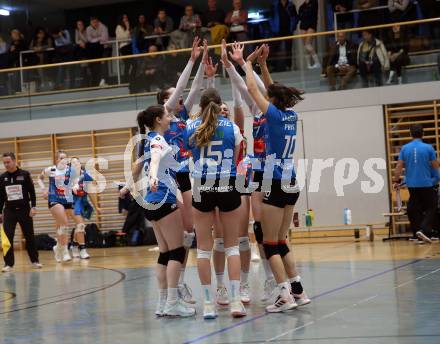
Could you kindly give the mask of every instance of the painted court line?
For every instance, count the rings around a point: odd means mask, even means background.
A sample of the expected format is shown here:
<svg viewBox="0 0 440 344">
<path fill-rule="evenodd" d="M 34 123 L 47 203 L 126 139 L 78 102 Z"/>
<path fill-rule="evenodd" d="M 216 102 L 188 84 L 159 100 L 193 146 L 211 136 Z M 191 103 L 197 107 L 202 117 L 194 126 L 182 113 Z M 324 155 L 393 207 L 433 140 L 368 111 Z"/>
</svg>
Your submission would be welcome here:
<svg viewBox="0 0 440 344">
<path fill-rule="evenodd" d="M 341 286 L 334 289 L 329 290 L 317 295 L 311 297 L 312 300 L 317 299 L 330 294 L 335 293 L 339 291 L 364 282 L 381 276 L 386 274 L 400 269 L 409 266 L 413 265 L 424 260 L 422 259 L 417 259 L 406 263 L 383 271 L 360 279 Z M 263 314 L 250 318 L 232 325 L 212 332 L 205 335 L 200 336 L 194 339 L 184 342 L 184 344 L 190 344 L 197 343 L 214 336 L 231 330 L 249 323 L 267 316 L 267 313 L 263 313 Z"/>
<path fill-rule="evenodd" d="M 288 331 L 290 332 L 294 332 L 298 330 L 314 324 L 316 322 L 314 321 L 310 321 L 310 322 L 298 327 L 291 330 Z M 276 340 L 282 337 L 288 333 L 283 333 L 279 335 L 270 339 L 269 339 L 264 342 L 271 342 Z"/>
</svg>

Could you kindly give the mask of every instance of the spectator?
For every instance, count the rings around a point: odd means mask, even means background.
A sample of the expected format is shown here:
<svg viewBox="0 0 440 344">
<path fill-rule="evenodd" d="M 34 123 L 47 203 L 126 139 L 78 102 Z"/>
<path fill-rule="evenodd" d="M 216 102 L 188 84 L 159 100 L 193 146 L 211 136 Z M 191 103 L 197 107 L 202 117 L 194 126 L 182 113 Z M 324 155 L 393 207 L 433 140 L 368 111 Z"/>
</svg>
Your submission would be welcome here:
<svg viewBox="0 0 440 344">
<path fill-rule="evenodd" d="M 52 37 L 54 41 L 55 51 L 54 62 L 59 63 L 71 61 L 73 60 L 73 46 L 70 34 L 68 30 L 59 28 L 52 31 Z M 68 80 L 69 82 L 67 86 L 69 88 L 73 88 L 73 79 L 72 66 L 61 66 L 57 68 L 56 89 L 63 89 L 66 75 L 68 76 Z"/>
<path fill-rule="evenodd" d="M 134 30 L 133 36 L 134 40 L 132 46 L 135 54 L 147 52 L 148 48 L 149 41 L 145 37 L 153 35 L 153 27 L 147 23 L 145 16 L 142 14 L 138 16 L 138 22 Z"/>
<path fill-rule="evenodd" d="M 12 68 L 20 67 L 20 52 L 25 50 L 26 47 L 23 34 L 17 29 L 13 29 L 10 34 L 11 38 L 11 41 L 9 49 L 8 66 Z M 19 73 L 13 73 L 12 84 L 12 90 L 14 93 L 20 91 L 20 82 Z"/>
<path fill-rule="evenodd" d="M 391 22 L 399 22 L 412 20 L 416 19 L 416 8 L 412 0 L 388 0 L 388 4 L 389 18 Z"/>
<path fill-rule="evenodd" d="M 374 76 L 375 83 L 376 87 L 382 85 L 382 73 L 389 70 L 390 63 L 387 51 L 383 43 L 379 39 L 375 38 L 371 30 L 364 30 L 362 33 L 362 41 L 359 46 L 357 56 L 358 65 L 364 88 L 369 86 L 368 80 L 370 75 Z"/>
<path fill-rule="evenodd" d="M 352 13 L 346 13 L 353 9 L 353 0 L 332 0 L 330 1 L 333 11 L 333 12 L 337 14 L 336 19 L 337 17 L 337 26 L 335 22 L 335 26 L 338 29 L 350 28 L 353 27 L 353 17 Z"/>
<path fill-rule="evenodd" d="M 154 22 L 154 33 L 160 35 L 169 35 L 174 29 L 174 23 L 172 19 L 173 18 L 168 17 L 165 10 L 163 9 L 159 9 L 157 17 Z M 169 41 L 169 37 L 161 37 L 156 40 L 156 44 L 158 44 L 162 49 L 166 49 L 168 47 Z"/>
<path fill-rule="evenodd" d="M 83 60 L 88 58 L 87 44 L 88 43 L 87 39 L 86 28 L 83 20 L 79 20 L 76 22 L 75 37 L 75 49 L 74 51 L 75 59 L 79 60 Z M 80 65 L 78 64 L 73 67 L 75 71 L 74 75 L 79 75 L 79 82 L 78 86 L 81 87 L 90 86 L 88 83 L 89 78 L 87 76 L 90 74 L 88 66 L 82 64 Z"/>
<path fill-rule="evenodd" d="M 299 20 L 296 8 L 290 0 L 273 0 L 272 4 L 270 21 L 272 33 L 275 37 L 290 36 L 293 34 L 296 29 Z M 292 40 L 285 40 L 276 42 L 272 46 L 272 54 L 276 57 L 275 68 L 276 71 L 280 71 L 290 70 L 292 66 Z"/>
<path fill-rule="evenodd" d="M 341 80 L 340 89 L 346 89 L 347 85 L 356 74 L 356 50 L 355 45 L 346 39 L 346 34 L 340 31 L 337 35 L 337 41 L 332 43 L 329 50 L 329 63 L 326 69 L 330 90 L 332 91 L 336 89 L 336 76 L 337 74 L 341 76 Z"/>
<path fill-rule="evenodd" d="M 33 61 L 32 60 L 33 64 L 42 65 L 50 63 L 50 56 L 47 50 L 53 47 L 53 42 L 52 40 L 44 29 L 40 27 L 36 29 L 34 37 L 30 44 L 30 49 L 34 51 L 35 53 Z M 39 78 L 38 89 L 43 89 L 47 87 L 48 80 L 47 79 L 47 71 L 41 68 L 36 70 Z"/>
<path fill-rule="evenodd" d="M 300 30 L 301 34 L 307 34 L 315 33 L 317 29 L 318 13 L 318 0 L 305 0 L 303 4 L 300 6 L 299 10 Z M 304 37 L 304 46 L 306 51 L 309 56 L 306 56 L 307 66 L 310 69 L 317 69 L 321 67 L 318 56 L 313 46 L 314 37 Z"/>
<path fill-rule="evenodd" d="M 161 55 L 155 55 L 151 56 L 147 56 L 143 61 L 138 69 L 138 74 L 130 85 L 130 93 L 137 93 L 147 91 L 154 91 L 162 86 L 164 76 L 162 72 L 163 68 L 163 60 Z M 150 45 L 148 53 L 154 53 L 158 51 L 158 47 L 155 45 Z"/>
<path fill-rule="evenodd" d="M 233 10 L 229 11 L 225 19 L 225 24 L 229 26 L 230 33 L 229 38 L 230 41 L 247 41 L 247 26 L 248 14 L 247 10 L 242 9 L 242 0 L 233 0 L 232 5 L 233 3 Z"/>
<path fill-rule="evenodd" d="M 389 32 L 386 44 L 387 49 L 390 62 L 390 71 L 389 78 L 387 84 L 393 83 L 396 76 L 397 78 L 398 84 L 402 84 L 402 67 L 409 64 L 408 45 L 408 38 L 403 29 L 399 25 L 395 25 Z"/>
<path fill-rule="evenodd" d="M 193 6 L 188 4 L 185 8 L 185 15 L 181 19 L 179 27 L 180 31 L 184 32 L 184 47 L 190 47 L 195 36 L 201 37 L 201 28 L 202 24 L 199 15 L 194 13 Z"/>
<path fill-rule="evenodd" d="M 123 14 L 120 19 L 115 31 L 116 39 L 118 42 L 119 50 L 119 54 L 122 56 L 132 55 L 133 53 L 131 41 L 131 28 L 129 19 L 127 15 Z M 127 59 L 123 61 L 124 67 L 124 71 L 123 76 L 126 82 L 128 81 L 130 74 L 133 69 L 134 59 Z"/>
<path fill-rule="evenodd" d="M 225 24 L 225 12 L 222 10 L 217 8 L 217 0 L 208 0 L 208 10 L 203 14 L 202 18 L 202 22 L 203 26 L 209 30 L 210 34 L 210 39 L 212 44 L 216 45 L 221 43 L 222 39 L 226 39 L 229 33 L 229 29 Z M 221 53 L 221 48 L 216 48 L 215 53 L 220 56 Z"/>
<path fill-rule="evenodd" d="M 108 30 L 106 26 L 96 17 L 91 17 L 90 21 L 90 25 L 86 28 L 87 44 L 87 48 L 91 59 L 98 59 L 104 56 L 105 43 L 109 40 Z M 96 62 L 91 64 L 90 69 L 91 69 L 92 83 L 93 86 L 105 86 L 106 82 L 104 74 L 105 74 L 106 66 L 102 67 L 100 62 L 96 63 Z"/>
</svg>

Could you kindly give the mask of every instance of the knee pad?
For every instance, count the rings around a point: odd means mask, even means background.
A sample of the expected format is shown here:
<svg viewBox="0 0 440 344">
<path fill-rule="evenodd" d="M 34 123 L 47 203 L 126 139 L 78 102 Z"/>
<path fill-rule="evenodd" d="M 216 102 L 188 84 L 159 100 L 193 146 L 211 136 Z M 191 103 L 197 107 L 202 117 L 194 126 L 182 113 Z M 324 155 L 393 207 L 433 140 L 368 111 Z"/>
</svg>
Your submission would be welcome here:
<svg viewBox="0 0 440 344">
<path fill-rule="evenodd" d="M 228 257 L 235 256 L 239 256 L 240 254 L 239 246 L 234 246 L 226 248 L 225 249 L 225 256 Z"/>
<path fill-rule="evenodd" d="M 212 251 L 206 251 L 199 249 L 197 249 L 197 259 L 206 259 L 210 260 L 212 253 Z"/>
<path fill-rule="evenodd" d="M 85 224 L 83 223 L 79 223 L 81 224 L 77 224 L 75 231 L 75 233 L 84 233 L 85 231 Z"/>
<path fill-rule="evenodd" d="M 278 249 L 278 244 L 275 244 L 263 243 L 263 247 L 267 261 L 268 260 L 273 256 L 276 255 L 280 255 L 280 253 Z"/>
<path fill-rule="evenodd" d="M 168 265 L 169 257 L 169 252 L 160 252 L 159 255 L 157 263 L 161 265 L 167 266 Z"/>
<path fill-rule="evenodd" d="M 168 252 L 169 254 L 169 260 L 172 260 L 180 262 L 182 265 L 185 260 L 186 253 L 186 249 L 182 246 L 180 247 L 175 249 Z"/>
<path fill-rule="evenodd" d="M 258 244 L 262 244 L 263 242 L 263 233 L 262 229 L 261 222 L 255 222 L 253 226 L 253 228 L 256 240 Z"/>
<path fill-rule="evenodd" d="M 214 239 L 214 250 L 218 252 L 225 252 L 224 243 L 224 239 L 222 238 L 218 238 Z"/>
<path fill-rule="evenodd" d="M 194 232 L 190 232 L 184 231 L 184 235 L 183 246 L 186 248 L 191 248 L 195 237 L 195 233 Z"/>
<path fill-rule="evenodd" d="M 63 226 L 61 226 L 57 228 L 57 234 L 59 235 L 63 235 L 68 233 L 68 228 Z"/>
<path fill-rule="evenodd" d="M 249 237 L 239 237 L 239 250 L 240 252 L 245 251 L 249 251 L 251 249 L 250 244 Z"/>
<path fill-rule="evenodd" d="M 282 258 L 286 256 L 290 251 L 290 250 L 286 242 L 287 241 L 280 241 L 277 246 L 278 246 L 278 250 L 280 255 Z"/>
</svg>

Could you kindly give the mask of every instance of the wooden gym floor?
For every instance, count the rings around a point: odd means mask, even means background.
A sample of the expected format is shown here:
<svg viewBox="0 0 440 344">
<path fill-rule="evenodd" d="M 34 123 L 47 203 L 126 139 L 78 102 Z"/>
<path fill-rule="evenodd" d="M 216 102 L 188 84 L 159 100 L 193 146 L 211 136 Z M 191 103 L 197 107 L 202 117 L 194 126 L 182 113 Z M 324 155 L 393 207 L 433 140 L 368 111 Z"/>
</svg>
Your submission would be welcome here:
<svg viewBox="0 0 440 344">
<path fill-rule="evenodd" d="M 248 307 L 248 317 L 232 320 L 226 310 L 221 310 L 216 321 L 204 321 L 201 315 L 199 282 L 194 264 L 195 250 L 192 250 L 186 278 L 193 290 L 198 302 L 196 318 L 188 319 L 158 319 L 153 315 L 157 294 L 153 268 L 157 253 L 145 247 L 90 250 L 92 260 L 60 264 L 54 262 L 52 252 L 41 252 L 41 262 L 45 265 L 41 271 L 31 270 L 24 250 L 16 252 L 17 263 L 14 272 L 0 275 L 0 343 L 65 343 L 162 343 L 260 343 L 264 342 L 285 343 L 296 341 L 300 343 L 388 343 L 440 343 L 440 244 L 420 245 L 405 241 L 383 243 L 379 238 L 373 242 L 358 242 L 308 243 L 293 245 L 306 290 L 313 300 L 312 304 L 286 314 L 266 315 L 260 300 L 264 278 L 261 263 L 251 263 L 252 304 Z"/>
</svg>

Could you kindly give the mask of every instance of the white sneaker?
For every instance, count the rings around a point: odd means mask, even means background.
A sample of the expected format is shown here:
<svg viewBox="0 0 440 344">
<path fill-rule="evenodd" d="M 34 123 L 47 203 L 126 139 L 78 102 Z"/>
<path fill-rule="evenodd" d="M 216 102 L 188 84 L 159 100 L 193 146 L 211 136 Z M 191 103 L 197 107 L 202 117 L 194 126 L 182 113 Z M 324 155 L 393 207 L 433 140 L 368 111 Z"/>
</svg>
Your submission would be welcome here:
<svg viewBox="0 0 440 344">
<path fill-rule="evenodd" d="M 285 312 L 293 309 L 297 307 L 298 306 L 291 295 L 290 296 L 289 294 L 287 298 L 283 298 L 280 294 L 274 303 L 275 304 L 270 305 L 266 307 L 266 311 L 269 313 L 274 313 Z"/>
<path fill-rule="evenodd" d="M 249 283 L 241 283 L 240 286 L 240 298 L 242 303 L 246 304 L 250 303 L 251 299 L 250 298 L 250 290 Z"/>
<path fill-rule="evenodd" d="M 164 309 L 166 304 L 166 300 L 165 298 L 162 302 L 159 298 L 156 308 L 155 313 L 156 316 L 160 317 L 164 316 Z"/>
<path fill-rule="evenodd" d="M 277 284 L 274 278 L 270 278 L 272 279 L 267 279 L 265 280 L 263 297 L 262 296 L 261 301 L 265 302 L 272 298 L 275 288 L 276 290 Z"/>
<path fill-rule="evenodd" d="M 316 63 L 308 67 L 308 69 L 317 69 L 321 68 L 321 64 L 320 63 Z"/>
<path fill-rule="evenodd" d="M 194 316 L 196 312 L 194 308 L 187 306 L 181 299 L 177 299 L 179 300 L 174 304 L 172 304 L 166 303 L 166 304 L 163 310 L 163 315 L 165 316 L 180 317 L 189 317 Z"/>
<path fill-rule="evenodd" d="M 216 303 L 221 306 L 225 306 L 229 305 L 230 301 L 229 300 L 229 296 L 227 290 L 225 286 L 221 286 L 217 288 L 216 297 Z"/>
<path fill-rule="evenodd" d="M 254 262 L 259 262 L 261 260 L 260 256 L 256 253 L 252 251 L 251 254 L 251 261 Z"/>
<path fill-rule="evenodd" d="M 298 306 L 302 306 L 311 303 L 311 301 L 307 296 L 305 292 L 304 292 L 300 294 L 293 294 L 292 292 L 292 297 L 293 295 L 294 299 Z"/>
<path fill-rule="evenodd" d="M 80 254 L 78 246 L 72 246 L 71 249 L 71 254 L 73 258 L 79 258 L 80 256 Z"/>
<path fill-rule="evenodd" d="M 418 238 L 422 240 L 427 243 L 432 243 L 432 240 L 426 236 L 423 232 L 419 231 L 416 234 Z"/>
<path fill-rule="evenodd" d="M 32 262 L 32 267 L 35 269 L 40 269 L 44 266 L 38 262 L 34 262 L 33 264 Z"/>
<path fill-rule="evenodd" d="M 85 248 L 81 250 L 80 249 L 79 255 L 80 259 L 89 259 L 90 257 L 90 256 L 86 250 Z"/>
<path fill-rule="evenodd" d="M 58 246 L 58 244 L 53 247 L 53 249 L 54 253 L 56 262 L 61 263 L 63 258 L 62 253 Z"/>
<path fill-rule="evenodd" d="M 108 86 L 105 79 L 101 79 L 100 84 L 99 82 L 99 87 L 101 87 Z"/>
<path fill-rule="evenodd" d="M 231 301 L 230 310 L 231 315 L 233 318 L 237 318 L 246 316 L 246 310 L 243 304 L 240 300 L 240 299 L 234 299 Z"/>
<path fill-rule="evenodd" d="M 178 292 L 179 298 L 180 298 L 185 302 L 192 304 L 195 304 L 196 302 L 193 297 L 191 288 L 185 283 L 178 285 Z"/>
<path fill-rule="evenodd" d="M 204 319 L 208 320 L 217 318 L 218 315 L 216 309 L 215 305 L 211 302 L 205 302 L 204 304 L 203 315 Z"/>
<path fill-rule="evenodd" d="M 3 273 L 10 272 L 12 269 L 13 268 L 7 265 L 5 265 L 2 269 L 2 271 Z"/>
<path fill-rule="evenodd" d="M 67 248 L 68 247 L 66 247 L 63 253 L 63 259 L 62 257 L 63 262 L 67 262 L 72 260 L 72 259 Z"/>
</svg>

